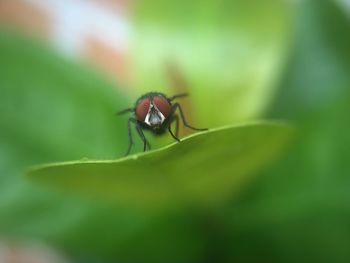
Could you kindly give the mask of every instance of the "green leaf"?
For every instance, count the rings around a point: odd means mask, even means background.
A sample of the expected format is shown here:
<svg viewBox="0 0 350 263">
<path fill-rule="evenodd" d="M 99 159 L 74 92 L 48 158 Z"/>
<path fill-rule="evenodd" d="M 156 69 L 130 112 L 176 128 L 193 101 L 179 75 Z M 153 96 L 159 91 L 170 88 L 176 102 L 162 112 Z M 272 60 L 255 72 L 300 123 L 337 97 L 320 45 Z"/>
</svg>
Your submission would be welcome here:
<svg viewBox="0 0 350 263">
<path fill-rule="evenodd" d="M 160 149 L 111 161 L 77 161 L 45 165 L 32 169 L 29 174 L 33 179 L 59 186 L 69 191 L 103 197 L 121 204 L 141 206 L 175 205 L 183 203 L 200 203 L 208 205 L 223 200 L 242 188 L 243 183 L 250 179 L 254 172 L 279 155 L 290 136 L 290 130 L 287 125 L 265 122 L 260 122 L 251 124 L 224 127 L 194 134 L 184 139 L 179 143 L 175 143 Z"/>
<path fill-rule="evenodd" d="M 120 209 L 89 200 L 67 197 L 61 194 L 33 184 L 24 178 L 23 173 L 28 166 L 49 162 L 65 161 L 84 157 L 100 159 L 107 158 L 115 158 L 124 154 L 128 142 L 125 119 L 117 118 L 114 113 L 127 105 L 127 99 L 121 94 L 113 83 L 107 81 L 87 67 L 73 62 L 58 55 L 43 44 L 6 29 L 0 29 L 0 36 L 0 235 L 13 239 L 19 238 L 41 240 L 75 253 L 83 251 L 86 253 L 108 255 L 115 253 L 116 244 L 123 243 L 146 225 L 143 215 L 136 216 L 126 209 Z M 101 215 L 105 220 L 100 220 Z M 108 237 L 107 232 L 112 234 Z"/>
<path fill-rule="evenodd" d="M 289 50 L 288 42 L 291 32 L 290 14 L 293 9 L 288 1 L 279 0 L 257 1 L 253 3 L 244 0 L 204 1 L 197 0 L 191 1 L 164 1 L 153 0 L 149 1 L 137 1 L 133 7 L 135 8 L 132 41 L 131 45 L 134 85 L 138 92 L 146 92 L 151 88 L 170 94 L 188 90 L 192 96 L 187 99 L 192 100 L 191 109 L 188 113 L 192 115 L 198 126 L 216 127 L 254 118 L 261 115 L 273 98 L 279 74 Z M 165 64 L 170 61 L 175 63 L 185 78 L 186 85 L 175 85 L 170 81 L 165 69 Z M 212 110 L 215 106 L 219 110 Z"/>
<path fill-rule="evenodd" d="M 345 262 L 350 262 L 350 233 L 349 229 L 350 215 L 350 167 L 349 163 L 350 127 L 349 117 L 350 107 L 350 20 L 348 14 L 336 1 L 326 0 L 299 1 L 296 12 L 295 44 L 293 55 L 280 84 L 281 91 L 269 117 L 289 119 L 298 127 L 298 138 L 283 159 L 265 172 L 251 187 L 251 191 L 239 200 L 235 200 L 230 205 L 229 216 L 231 240 L 229 250 L 231 254 L 229 261 L 234 262 Z"/>
</svg>

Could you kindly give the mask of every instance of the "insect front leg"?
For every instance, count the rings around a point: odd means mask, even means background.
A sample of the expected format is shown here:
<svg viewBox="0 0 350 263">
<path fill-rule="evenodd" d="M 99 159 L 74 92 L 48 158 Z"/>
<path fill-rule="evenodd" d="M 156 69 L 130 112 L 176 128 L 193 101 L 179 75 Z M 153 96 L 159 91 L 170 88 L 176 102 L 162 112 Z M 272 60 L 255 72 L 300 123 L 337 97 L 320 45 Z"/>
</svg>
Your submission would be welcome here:
<svg viewBox="0 0 350 263">
<path fill-rule="evenodd" d="M 138 121 L 136 124 L 136 128 L 139 135 L 143 142 L 144 146 L 144 151 L 146 151 L 147 146 L 150 151 L 151 149 L 151 147 L 144 134 L 141 126 Z"/>
<path fill-rule="evenodd" d="M 137 122 L 137 120 L 133 118 L 129 118 L 128 121 L 128 130 L 129 144 L 128 149 L 125 155 L 125 156 L 129 155 L 129 154 L 131 150 L 132 144 L 133 146 L 133 141 L 131 127 L 131 123 L 132 123 L 136 124 Z"/>
<path fill-rule="evenodd" d="M 169 132 L 173 138 L 179 142 L 180 142 L 180 139 L 178 137 L 179 127 L 178 122 L 179 124 L 179 117 L 176 113 L 172 118 L 172 119 L 169 124 L 168 129 Z M 171 129 L 171 125 L 174 121 L 176 126 L 175 135 L 173 133 Z"/>
<path fill-rule="evenodd" d="M 184 97 L 187 97 L 188 95 L 188 93 L 179 93 L 181 94 L 177 94 L 173 96 L 168 98 L 168 102 L 169 100 L 171 103 L 172 100 Z"/>
<path fill-rule="evenodd" d="M 122 110 L 116 113 L 117 115 L 121 115 L 126 113 L 135 112 L 135 108 L 129 108 Z"/>
<path fill-rule="evenodd" d="M 178 107 L 180 114 L 180 115 L 182 119 L 184 126 L 189 128 L 193 130 L 202 131 L 209 130 L 206 128 L 196 128 L 188 124 L 185 117 L 184 118 L 184 114 L 180 104 L 178 103 L 174 103 L 176 104 L 173 104 L 172 108 L 172 112 L 175 112 Z"/>
<path fill-rule="evenodd" d="M 131 126 L 131 123 L 134 123 L 136 127 L 136 129 L 144 145 L 144 151 L 146 151 L 147 145 L 149 149 L 151 148 L 149 143 L 146 138 L 144 134 L 141 126 L 138 121 L 134 118 L 129 118 L 128 123 L 128 130 L 129 142 L 129 146 L 126 155 L 129 155 L 132 146 L 134 142 L 133 142 Z"/>
</svg>

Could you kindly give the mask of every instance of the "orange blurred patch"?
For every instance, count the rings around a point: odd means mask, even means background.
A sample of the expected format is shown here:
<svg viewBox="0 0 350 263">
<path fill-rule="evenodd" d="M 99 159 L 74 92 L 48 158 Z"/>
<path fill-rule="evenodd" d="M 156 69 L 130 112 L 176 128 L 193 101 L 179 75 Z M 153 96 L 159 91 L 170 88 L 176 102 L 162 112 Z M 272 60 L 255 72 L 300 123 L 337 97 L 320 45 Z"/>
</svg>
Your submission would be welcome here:
<svg viewBox="0 0 350 263">
<path fill-rule="evenodd" d="M 32 35 L 43 37 L 47 39 L 49 37 L 50 33 L 51 24 L 49 16 L 44 11 L 33 5 L 25 1 L 17 0 L 2 0 L 0 3 L 0 23 L 8 25 L 17 27 L 22 30 Z"/>
<path fill-rule="evenodd" d="M 111 78 L 121 84 L 122 88 L 128 86 L 129 81 L 128 62 L 127 54 L 123 51 L 119 50 L 119 51 L 114 48 L 110 47 L 102 41 L 95 37 L 91 36 L 84 39 L 84 45 L 83 56 L 86 57 L 91 64 L 107 74 Z"/>
</svg>

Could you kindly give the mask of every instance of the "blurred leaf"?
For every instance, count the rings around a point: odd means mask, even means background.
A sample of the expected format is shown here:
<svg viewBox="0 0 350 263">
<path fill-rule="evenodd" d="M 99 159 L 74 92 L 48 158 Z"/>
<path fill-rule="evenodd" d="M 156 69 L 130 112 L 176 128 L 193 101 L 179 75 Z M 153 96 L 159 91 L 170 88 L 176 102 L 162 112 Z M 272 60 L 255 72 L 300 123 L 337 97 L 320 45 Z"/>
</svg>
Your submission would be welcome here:
<svg viewBox="0 0 350 263">
<path fill-rule="evenodd" d="M 349 118 L 350 106 L 350 20 L 335 1 L 324 1 L 313 0 L 299 2 L 296 20 L 295 50 L 281 83 L 281 91 L 269 116 L 290 119 L 298 126 L 299 137 L 296 143 L 282 161 L 269 170 L 252 186 L 251 191 L 239 200 L 234 201 L 230 213 L 231 261 L 270 262 L 350 262 L 350 230 L 349 226 L 350 218 L 350 168 L 349 164 L 350 126 Z"/>
<path fill-rule="evenodd" d="M 0 209 L 0 236 L 11 238 L 41 239 L 63 247 L 70 251 L 104 255 L 115 255 L 117 244 L 122 243 L 148 224 L 144 216 L 122 208 L 117 211 L 113 207 L 93 201 L 81 200 L 65 196 L 60 193 L 48 191 L 30 183 L 22 174 L 28 166 L 46 162 L 56 162 L 84 158 L 102 159 L 107 158 L 115 158 L 124 154 L 128 142 L 125 120 L 116 117 L 114 113 L 125 106 L 126 98 L 120 95 L 115 87 L 88 69 L 70 62 L 55 54 L 45 46 L 4 29 L 0 33 Z"/>
<path fill-rule="evenodd" d="M 182 85 L 176 87 L 171 83 L 164 69 L 166 62 L 170 61 L 176 64 L 184 76 L 193 102 L 188 112 L 199 126 L 210 127 L 219 126 L 256 117 L 268 106 L 274 93 L 276 79 L 279 75 L 281 66 L 284 62 L 285 56 L 288 51 L 288 43 L 290 32 L 290 3 L 280 0 L 256 1 L 252 3 L 244 0 L 206 1 L 163 1 L 153 0 L 151 1 L 137 1 L 134 5 L 134 22 L 133 47 L 134 85 L 139 91 L 160 90 L 170 95 L 187 89 Z"/>
<path fill-rule="evenodd" d="M 151 206 L 163 204 L 169 207 L 175 204 L 185 202 L 195 203 L 199 201 L 206 205 L 224 198 L 242 188 L 242 183 L 246 182 L 256 170 L 278 155 L 289 137 L 291 131 L 284 125 L 260 122 L 260 123 L 214 129 L 209 131 L 192 135 L 175 144 L 157 150 L 128 157 L 114 161 L 79 161 L 47 165 L 31 170 L 30 175 L 35 179 L 53 184 L 74 192 L 83 192 L 92 195 L 98 195 L 126 205 L 134 204 Z"/>
</svg>

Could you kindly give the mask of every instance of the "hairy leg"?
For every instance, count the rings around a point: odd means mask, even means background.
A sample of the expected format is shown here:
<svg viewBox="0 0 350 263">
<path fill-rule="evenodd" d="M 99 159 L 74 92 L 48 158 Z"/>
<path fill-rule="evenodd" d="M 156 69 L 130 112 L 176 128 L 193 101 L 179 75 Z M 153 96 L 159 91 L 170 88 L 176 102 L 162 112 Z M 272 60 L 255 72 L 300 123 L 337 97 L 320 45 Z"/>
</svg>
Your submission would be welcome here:
<svg viewBox="0 0 350 263">
<path fill-rule="evenodd" d="M 133 141 L 131 127 L 131 123 L 134 123 L 136 127 L 136 129 L 140 137 L 144 144 L 144 151 L 146 151 L 146 147 L 148 146 L 150 150 L 150 146 L 149 143 L 144 135 L 144 134 L 140 125 L 138 121 L 134 118 L 129 118 L 128 123 L 128 130 L 129 142 L 129 146 L 126 155 L 129 155 L 130 152 L 133 144 L 134 143 Z"/>
<path fill-rule="evenodd" d="M 177 94 L 173 96 L 168 98 L 169 101 L 171 101 L 175 99 L 184 97 L 188 96 L 188 93 L 180 93 L 182 94 Z"/>
<path fill-rule="evenodd" d="M 173 103 L 172 109 L 173 107 L 173 112 L 175 112 L 178 107 L 180 114 L 180 115 L 182 119 L 184 126 L 185 126 L 193 130 L 204 131 L 209 129 L 205 128 L 196 128 L 188 124 L 185 117 L 180 104 L 179 103 L 175 103 L 174 105 Z"/>
<path fill-rule="evenodd" d="M 142 128 L 138 123 L 136 126 L 136 128 L 138 133 L 144 144 L 144 150 L 145 152 L 147 148 L 147 146 L 150 151 L 151 147 L 144 134 Z"/>
<path fill-rule="evenodd" d="M 172 119 L 168 127 L 168 130 L 171 135 L 176 141 L 180 142 L 180 139 L 178 137 L 179 126 L 178 124 L 179 120 L 179 116 L 176 114 L 175 114 Z M 173 122 L 177 122 L 175 123 L 176 127 L 176 129 L 175 136 L 173 133 L 171 129 L 171 125 Z"/>
</svg>

